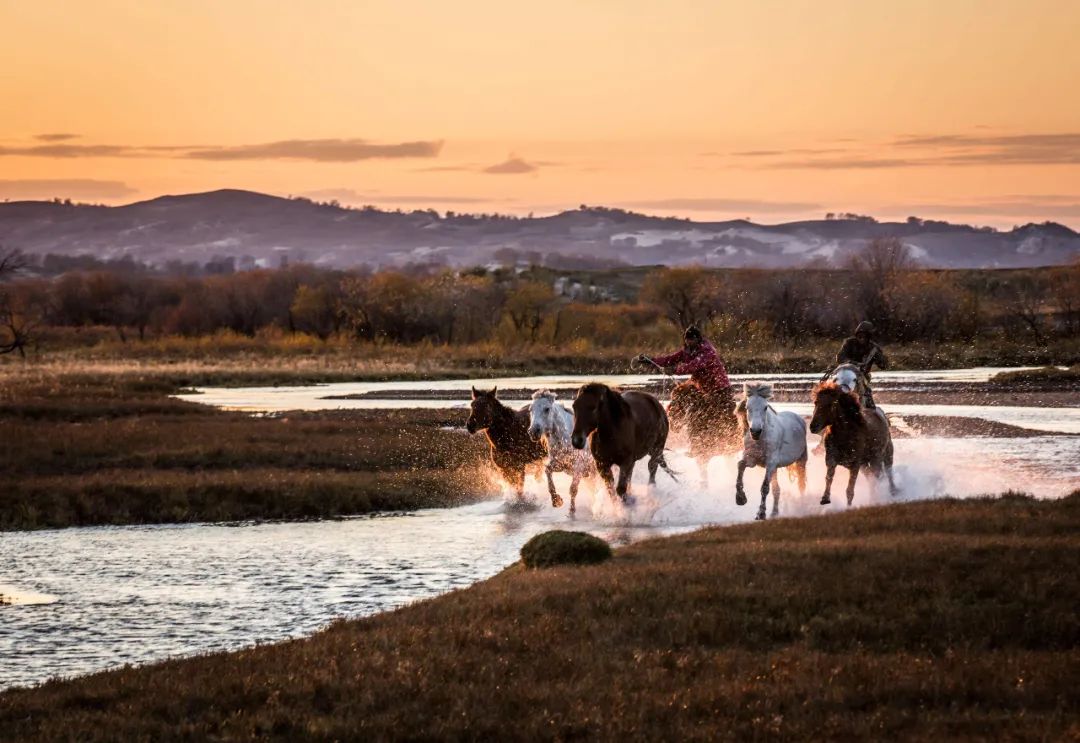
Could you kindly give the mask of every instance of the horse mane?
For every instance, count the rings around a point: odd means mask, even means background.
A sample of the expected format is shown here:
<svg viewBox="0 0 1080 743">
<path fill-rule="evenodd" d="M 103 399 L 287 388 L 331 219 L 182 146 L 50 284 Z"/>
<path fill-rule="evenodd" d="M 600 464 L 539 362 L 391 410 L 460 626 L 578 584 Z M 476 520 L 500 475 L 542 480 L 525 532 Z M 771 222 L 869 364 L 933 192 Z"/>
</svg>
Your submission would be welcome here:
<svg viewBox="0 0 1080 743">
<path fill-rule="evenodd" d="M 862 407 L 856 391 L 846 392 L 837 384 L 831 380 L 816 385 L 813 391 L 813 400 L 816 406 L 819 396 L 831 397 L 837 400 L 841 407 L 842 412 L 851 420 L 856 421 L 861 420 Z"/>
<path fill-rule="evenodd" d="M 620 423 L 624 414 L 624 407 L 626 404 L 618 390 L 598 382 L 594 382 L 585 385 L 580 390 L 579 395 L 585 394 L 596 395 L 600 397 L 607 407 L 611 421 L 616 425 Z"/>
<path fill-rule="evenodd" d="M 553 403 L 557 398 L 557 394 L 548 389 L 544 388 L 545 389 L 538 390 L 533 393 L 532 398 L 533 400 L 537 400 L 543 398 L 550 399 Z"/>
<path fill-rule="evenodd" d="M 771 383 L 755 382 L 748 382 L 744 384 L 744 395 L 746 399 L 752 396 L 758 396 L 767 400 L 771 399 L 773 390 Z"/>
<path fill-rule="evenodd" d="M 748 427 L 747 405 L 745 397 L 737 403 L 735 410 L 736 416 L 741 431 L 745 431 Z"/>
</svg>

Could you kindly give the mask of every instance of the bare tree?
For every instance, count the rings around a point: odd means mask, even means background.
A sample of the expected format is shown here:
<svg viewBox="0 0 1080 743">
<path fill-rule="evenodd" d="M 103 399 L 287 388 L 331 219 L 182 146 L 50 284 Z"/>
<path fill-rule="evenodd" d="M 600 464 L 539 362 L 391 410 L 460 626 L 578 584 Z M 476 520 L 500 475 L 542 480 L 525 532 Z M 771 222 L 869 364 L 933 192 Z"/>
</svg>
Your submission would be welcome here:
<svg viewBox="0 0 1080 743">
<path fill-rule="evenodd" d="M 20 311 L 10 290 L 4 287 L 0 292 L 0 355 L 18 351 L 21 356 L 25 357 L 25 347 L 31 342 L 32 323 L 27 313 Z M 5 250 L 0 249 L 0 282 L 5 282 L 25 267 L 27 263 L 25 255 L 17 249 Z"/>
</svg>

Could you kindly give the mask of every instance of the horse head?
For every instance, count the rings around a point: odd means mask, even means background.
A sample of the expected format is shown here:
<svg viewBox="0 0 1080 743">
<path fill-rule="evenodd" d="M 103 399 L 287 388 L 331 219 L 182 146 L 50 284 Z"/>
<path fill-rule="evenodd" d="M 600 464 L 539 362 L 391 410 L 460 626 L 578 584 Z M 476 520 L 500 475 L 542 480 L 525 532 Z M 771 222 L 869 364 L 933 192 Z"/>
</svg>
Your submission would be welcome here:
<svg viewBox="0 0 1080 743">
<path fill-rule="evenodd" d="M 602 419 L 606 418 L 612 421 L 617 421 L 621 414 L 621 397 L 608 386 L 598 383 L 590 383 L 580 388 L 573 403 L 574 426 L 571 442 L 576 449 L 583 449 L 588 438 L 599 426 Z"/>
<path fill-rule="evenodd" d="M 470 408 L 470 414 L 466 426 L 467 431 L 471 434 L 486 429 L 493 423 L 496 411 L 503 406 L 497 399 L 497 386 L 489 391 L 479 390 L 474 386 L 472 390 L 472 398 Z"/>
<path fill-rule="evenodd" d="M 817 385 L 813 391 L 814 410 L 809 428 L 811 433 L 817 434 L 830 426 L 844 421 L 857 422 L 861 420 L 861 406 L 856 392 L 845 390 L 833 380 Z"/>
<path fill-rule="evenodd" d="M 862 372 L 860 368 L 854 364 L 846 363 L 838 366 L 832 373 L 831 378 L 844 392 L 851 392 L 857 389 L 858 383 L 862 376 Z"/>
<path fill-rule="evenodd" d="M 772 386 L 767 383 L 745 383 L 744 388 L 744 399 L 740 404 L 742 411 L 740 417 L 744 419 L 753 440 L 759 440 L 765 428 L 769 406 L 769 401 L 772 395 Z"/>
<path fill-rule="evenodd" d="M 535 440 L 539 439 L 543 434 L 551 432 L 555 426 L 554 416 L 557 394 L 545 389 L 534 392 L 532 399 L 532 403 L 529 410 L 530 416 L 529 436 Z"/>
</svg>

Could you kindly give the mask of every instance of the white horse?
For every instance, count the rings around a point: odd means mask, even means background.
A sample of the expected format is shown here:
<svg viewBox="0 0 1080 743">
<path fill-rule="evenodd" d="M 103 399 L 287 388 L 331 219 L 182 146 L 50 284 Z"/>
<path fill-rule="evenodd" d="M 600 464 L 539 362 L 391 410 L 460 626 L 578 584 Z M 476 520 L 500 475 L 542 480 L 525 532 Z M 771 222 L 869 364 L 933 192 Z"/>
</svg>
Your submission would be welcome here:
<svg viewBox="0 0 1080 743">
<path fill-rule="evenodd" d="M 736 410 L 743 433 L 743 457 L 739 460 L 736 487 L 736 503 L 743 506 L 747 501 L 743 485 L 744 470 L 748 467 L 764 467 L 766 471 L 761 488 L 761 501 L 756 519 L 763 520 L 766 516 L 766 499 L 771 486 L 773 494 L 772 517 L 779 516 L 778 504 L 780 493 L 777 471 L 780 467 L 788 468 L 789 475 L 797 478 L 800 495 L 805 495 L 807 454 L 807 427 L 802 417 L 791 411 L 777 412 L 769 403 L 772 393 L 772 385 L 764 383 L 746 383 L 744 387 L 744 398 L 738 405 Z"/>
<path fill-rule="evenodd" d="M 573 515 L 576 510 L 576 498 L 580 480 L 595 473 L 595 465 L 589 448 L 575 449 L 571 443 L 573 428 L 573 413 L 556 401 L 557 395 L 546 389 L 535 392 L 531 398 L 529 435 L 535 439 L 543 438 L 547 447 L 548 457 L 545 466 L 549 491 L 553 504 L 561 505 L 561 499 L 557 494 L 553 480 L 553 472 L 565 472 L 571 475 L 569 514 Z"/>
</svg>

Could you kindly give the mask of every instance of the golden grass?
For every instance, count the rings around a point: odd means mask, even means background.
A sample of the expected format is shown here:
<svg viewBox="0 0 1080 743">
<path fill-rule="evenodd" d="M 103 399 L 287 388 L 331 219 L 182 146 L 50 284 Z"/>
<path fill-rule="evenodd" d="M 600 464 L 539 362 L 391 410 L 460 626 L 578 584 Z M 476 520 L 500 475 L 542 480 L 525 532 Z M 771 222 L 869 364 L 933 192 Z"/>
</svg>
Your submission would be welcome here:
<svg viewBox="0 0 1080 743">
<path fill-rule="evenodd" d="M 99 373 L 81 368 L 73 374 L 41 373 L 4 380 L 0 395 L 0 530 L 108 524 L 330 517 L 386 510 L 449 505 L 484 496 L 478 471 L 486 450 L 481 439 L 442 429 L 462 416 L 445 411 L 338 411 L 269 418 L 224 412 L 167 397 L 171 382 L 133 372 Z"/>
<path fill-rule="evenodd" d="M 340 623 L 308 639 L 112 672 L 0 694 L 0 726 L 13 740 L 265 738 L 294 739 L 627 739 L 922 740 L 965 739 L 1062 740 L 1080 733 L 1080 690 L 1075 676 L 1080 659 L 1080 575 L 1070 568 L 1080 556 L 1080 493 L 1055 503 L 1012 497 L 997 500 L 928 502 L 702 531 L 622 548 L 604 565 L 528 571 L 516 567 L 468 589 L 364 620 Z"/>
</svg>

